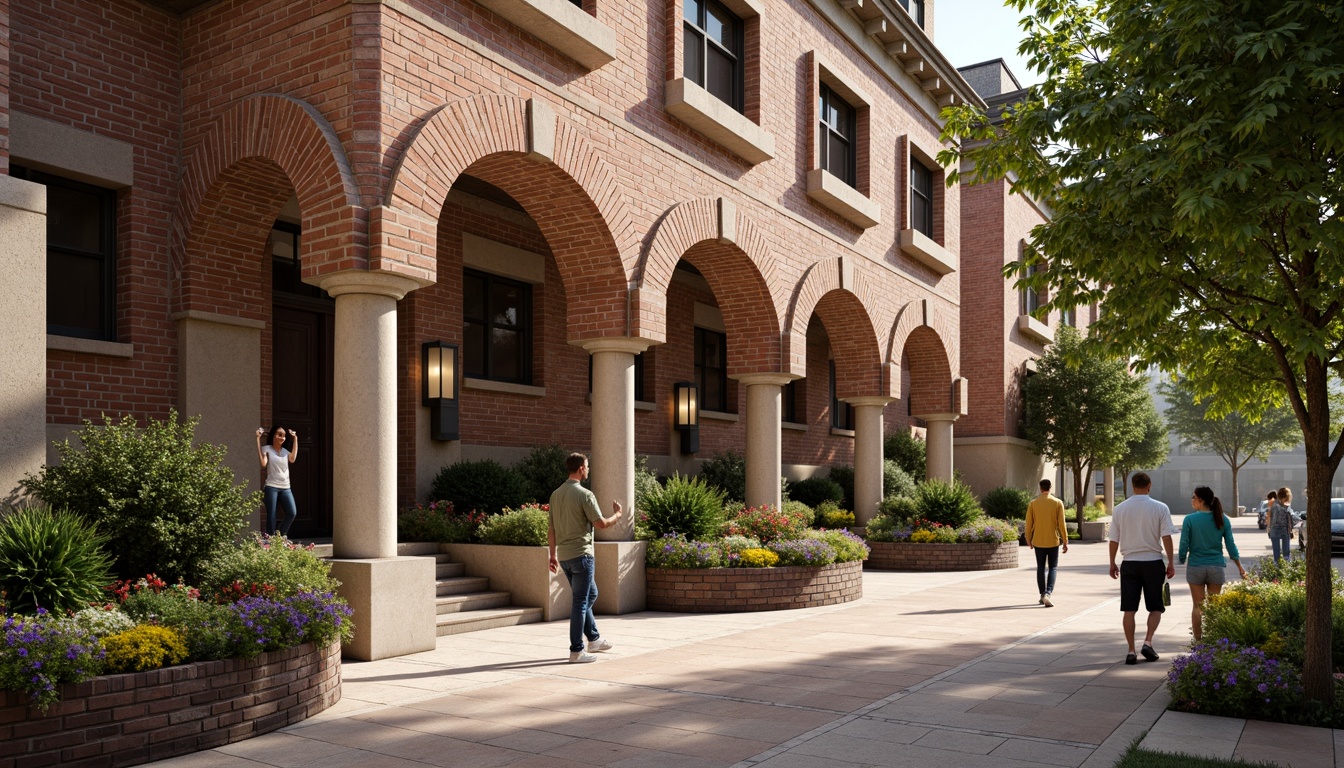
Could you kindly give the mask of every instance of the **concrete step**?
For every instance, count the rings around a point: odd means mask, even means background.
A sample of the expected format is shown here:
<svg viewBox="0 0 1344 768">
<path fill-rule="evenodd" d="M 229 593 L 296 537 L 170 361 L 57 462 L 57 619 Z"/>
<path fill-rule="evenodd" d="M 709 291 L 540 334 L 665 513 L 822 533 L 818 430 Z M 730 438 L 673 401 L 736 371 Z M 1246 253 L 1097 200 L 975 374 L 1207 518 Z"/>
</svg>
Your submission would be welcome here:
<svg viewBox="0 0 1344 768">
<path fill-rule="evenodd" d="M 540 608 L 515 608 L 496 608 L 455 613 L 444 614 L 437 617 L 437 637 L 481 630 L 538 622 L 542 619 L 542 612 Z"/>
<path fill-rule="evenodd" d="M 436 561 L 436 579 L 440 580 L 452 578 L 461 577 L 465 575 L 465 566 L 461 563 L 454 563 L 446 561 Z"/>
<path fill-rule="evenodd" d="M 435 580 L 436 596 L 441 597 L 452 595 L 459 595 L 476 592 L 486 592 L 489 588 L 489 579 L 485 577 L 471 577 L 460 576 Z"/>
<path fill-rule="evenodd" d="M 507 592 L 476 592 L 465 594 L 453 595 L 435 598 L 436 613 L 440 615 L 488 609 L 509 607 L 511 603 L 511 595 Z"/>
</svg>

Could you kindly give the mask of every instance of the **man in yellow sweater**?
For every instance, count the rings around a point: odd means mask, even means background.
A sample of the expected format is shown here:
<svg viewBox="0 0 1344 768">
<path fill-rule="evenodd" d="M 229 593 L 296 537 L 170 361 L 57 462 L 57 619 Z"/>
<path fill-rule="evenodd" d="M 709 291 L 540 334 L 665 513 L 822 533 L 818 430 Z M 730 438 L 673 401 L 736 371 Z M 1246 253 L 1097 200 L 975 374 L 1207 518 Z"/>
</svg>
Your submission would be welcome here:
<svg viewBox="0 0 1344 768">
<path fill-rule="evenodd" d="M 1050 479 L 1042 479 L 1039 484 L 1041 494 L 1030 502 L 1027 509 L 1025 527 L 1025 538 L 1029 546 L 1035 550 L 1037 569 L 1037 582 L 1040 595 L 1039 604 L 1052 608 L 1051 597 L 1055 583 L 1059 554 L 1068 551 L 1068 539 L 1063 502 L 1049 493 L 1052 486 Z M 1048 578 L 1045 572 L 1048 564 Z"/>
</svg>

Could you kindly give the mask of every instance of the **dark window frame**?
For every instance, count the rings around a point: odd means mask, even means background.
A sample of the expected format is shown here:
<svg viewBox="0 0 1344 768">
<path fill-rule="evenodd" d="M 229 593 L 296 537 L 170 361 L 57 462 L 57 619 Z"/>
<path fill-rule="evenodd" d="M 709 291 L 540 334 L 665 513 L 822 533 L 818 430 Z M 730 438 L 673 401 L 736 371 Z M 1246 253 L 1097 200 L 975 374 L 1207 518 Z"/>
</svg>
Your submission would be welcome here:
<svg viewBox="0 0 1344 768">
<path fill-rule="evenodd" d="M 699 390 L 700 408 L 703 411 L 729 412 L 729 401 L 727 367 L 727 350 L 726 333 L 703 328 L 696 326 L 694 342 L 694 368 L 695 382 Z M 711 334 L 716 336 L 723 351 L 723 367 L 711 367 L 704 364 L 705 337 Z M 714 375 L 721 396 L 717 403 L 709 403 L 707 382 L 710 375 Z"/>
<path fill-rule="evenodd" d="M 804 379 L 795 379 L 786 383 L 781 389 L 781 422 L 793 424 L 806 424 L 806 391 L 803 383 Z"/>
<path fill-rule="evenodd" d="M 644 352 L 634 354 L 634 402 L 650 402 L 645 400 L 646 387 L 645 380 L 646 365 Z M 588 367 L 588 393 L 591 398 L 593 379 L 593 357 L 589 354 Z"/>
<path fill-rule="evenodd" d="M 829 364 L 830 398 L 831 404 L 831 428 L 854 431 L 854 414 L 852 405 L 838 399 L 837 394 L 835 361 L 830 359 Z"/>
<path fill-rule="evenodd" d="M 1022 289 L 1022 314 L 1029 315 L 1033 314 L 1041 306 L 1040 294 L 1038 290 L 1029 287 Z M 1027 268 L 1027 276 L 1029 277 L 1038 273 L 1041 268 L 1041 264 L 1033 264 Z"/>
<path fill-rule="evenodd" d="M 692 20 L 686 16 L 686 4 L 683 0 L 683 76 L 695 83 L 740 113 L 745 113 L 745 21 L 717 0 L 697 0 L 696 19 Z M 723 100 L 722 96 L 711 91 L 708 81 L 709 56 L 712 49 L 729 58 L 733 64 L 732 72 L 733 90 L 730 101 Z M 708 31 L 708 17 L 711 6 L 728 21 L 733 45 L 729 47 L 711 37 Z M 691 49 L 693 44 L 699 51 L 699 71 L 686 71 L 692 60 L 685 53 Z"/>
<path fill-rule="evenodd" d="M 117 281 L 116 277 L 117 241 L 116 233 L 117 191 L 14 164 L 10 169 L 11 176 L 49 187 L 54 186 L 92 195 L 98 197 L 100 250 L 93 252 L 66 246 L 54 245 L 51 236 L 47 238 L 48 261 L 52 252 L 75 257 L 99 260 L 99 291 L 103 305 L 98 328 L 92 329 L 58 325 L 51 321 L 51 282 L 48 278 L 48 298 L 47 333 L 54 335 L 116 342 L 117 338 L 116 316 Z"/>
<path fill-rule="evenodd" d="M 818 166 L 852 187 L 857 188 L 858 165 L 857 160 L 858 109 L 845 100 L 837 91 L 824 82 L 820 82 L 818 90 Z M 847 173 L 836 173 L 834 162 L 829 149 L 830 140 L 833 135 L 845 143 Z M 842 131 L 827 118 L 832 109 L 846 117 L 848 132 Z"/>
<path fill-rule="evenodd" d="M 912 155 L 910 159 L 910 227 L 933 240 L 935 219 L 934 200 L 934 171 L 917 158 Z M 919 210 L 922 202 L 923 211 Z"/>
<path fill-rule="evenodd" d="M 912 17 L 921 29 L 925 29 L 925 0 L 899 0 L 900 4 Z"/>
<path fill-rule="evenodd" d="M 532 284 L 464 267 L 464 292 L 466 277 L 483 280 L 483 302 L 485 310 L 483 318 L 468 318 L 464 301 L 463 307 L 463 376 L 468 378 L 526 385 L 532 385 L 533 363 L 533 309 L 534 297 Z M 519 333 L 520 358 L 519 362 L 520 376 L 515 379 L 494 374 L 493 350 L 489 340 L 492 330 L 497 326 Z M 494 282 L 516 287 L 521 290 L 518 312 L 518 322 L 513 326 L 505 326 L 494 322 L 493 317 L 498 313 L 490 306 L 491 286 Z M 468 322 L 481 324 L 485 329 L 486 344 L 482 351 L 485 374 L 468 372 L 465 360 L 468 337 L 464 330 Z"/>
</svg>

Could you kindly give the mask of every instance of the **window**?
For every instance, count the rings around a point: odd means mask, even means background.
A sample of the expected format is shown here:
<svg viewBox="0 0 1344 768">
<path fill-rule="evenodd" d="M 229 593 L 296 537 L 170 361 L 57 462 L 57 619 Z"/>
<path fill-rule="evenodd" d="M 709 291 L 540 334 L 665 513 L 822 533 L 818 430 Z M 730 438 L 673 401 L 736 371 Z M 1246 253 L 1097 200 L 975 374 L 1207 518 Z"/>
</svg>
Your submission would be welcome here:
<svg viewBox="0 0 1344 768">
<path fill-rule="evenodd" d="M 66 179 L 14 165 L 10 175 L 47 186 L 47 324 L 49 334 L 115 341 L 115 231 L 116 195 L 114 191 Z"/>
<path fill-rule="evenodd" d="M 919 161 L 912 157 L 910 162 L 911 178 L 911 228 L 932 239 L 934 234 L 933 172 Z"/>
<path fill-rule="evenodd" d="M 695 352 L 694 356 L 695 380 L 699 391 L 701 410 L 728 412 L 728 385 L 726 361 L 726 334 L 697 327 L 695 331 Z"/>
<path fill-rule="evenodd" d="M 854 430 L 853 406 L 838 399 L 836 389 L 836 373 L 835 364 L 832 359 L 829 363 L 829 370 L 831 401 L 831 426 L 837 429 Z"/>
<path fill-rule="evenodd" d="M 781 396 L 781 418 L 783 422 L 799 424 L 806 423 L 806 398 L 803 379 L 794 379 L 783 386 Z"/>
<path fill-rule="evenodd" d="M 857 188 L 856 161 L 855 157 L 856 137 L 855 109 L 843 100 L 826 83 L 821 83 L 819 89 L 819 166 L 850 186 Z"/>
<path fill-rule="evenodd" d="M 907 11 L 922 30 L 925 26 L 925 0 L 899 0 L 902 7 Z"/>
<path fill-rule="evenodd" d="M 647 402 L 645 398 L 645 353 L 637 353 L 634 358 L 634 401 L 639 402 Z M 593 379 L 593 359 L 590 354 L 588 364 L 588 391 L 591 396 Z"/>
<path fill-rule="evenodd" d="M 684 0 L 684 38 L 683 76 L 698 85 L 739 112 L 743 112 L 743 22 L 716 0 Z"/>
<path fill-rule="evenodd" d="M 1029 315 L 1035 312 L 1040 306 L 1040 296 L 1037 290 L 1033 288 L 1024 288 L 1022 291 L 1023 309 L 1022 313 Z M 1036 264 L 1029 267 L 1027 273 L 1028 277 L 1033 276 L 1040 271 L 1042 265 Z"/>
<path fill-rule="evenodd" d="M 532 321 L 531 317 L 532 287 L 528 284 L 472 270 L 464 270 L 463 291 L 463 374 L 469 377 L 524 384 L 531 384 Z"/>
<path fill-rule="evenodd" d="M 1076 327 L 1076 308 L 1069 308 L 1067 309 L 1062 309 L 1060 316 L 1061 325 L 1065 326 Z"/>
</svg>

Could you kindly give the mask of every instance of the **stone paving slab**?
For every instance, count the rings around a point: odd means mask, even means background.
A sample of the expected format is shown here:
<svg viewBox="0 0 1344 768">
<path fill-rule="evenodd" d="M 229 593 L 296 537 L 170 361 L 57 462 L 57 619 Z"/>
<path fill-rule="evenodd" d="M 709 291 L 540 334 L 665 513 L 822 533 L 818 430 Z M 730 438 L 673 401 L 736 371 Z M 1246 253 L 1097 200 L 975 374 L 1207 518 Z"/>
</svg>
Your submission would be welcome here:
<svg viewBox="0 0 1344 768">
<path fill-rule="evenodd" d="M 615 768 L 848 768 L 860 766 L 940 768 L 1108 768 L 1146 732 L 1145 746 L 1274 761 L 1297 768 L 1335 765 L 1344 748 L 1342 732 L 1165 712 L 1164 678 L 1170 661 L 1189 641 L 1189 595 L 1178 574 L 1173 602 L 1155 641 L 1162 661 L 1125 667 L 1116 583 L 1106 574 L 1106 543 L 1073 544 L 1063 560 L 1053 609 L 1036 604 L 1034 563 L 1002 571 L 954 573 L 865 573 L 864 598 L 850 604 L 792 611 L 694 615 L 649 612 L 597 620 L 616 647 L 592 665 L 567 665 L 565 622 L 522 625 L 440 638 L 432 651 L 398 659 L 344 664 L 343 701 L 306 722 L 245 742 L 162 762 L 169 768 L 492 766 L 611 766 Z M 1245 559 L 1268 552 L 1268 541 L 1250 519 L 1233 519 Z"/>
</svg>

